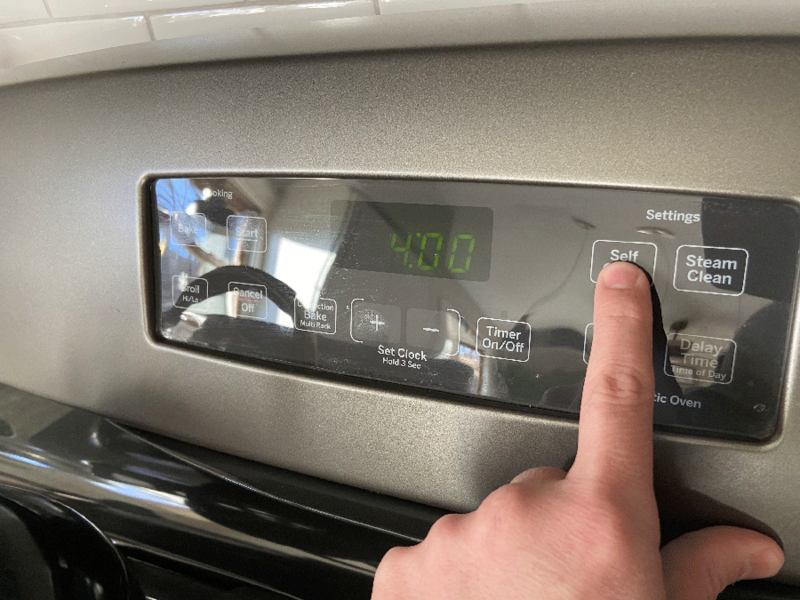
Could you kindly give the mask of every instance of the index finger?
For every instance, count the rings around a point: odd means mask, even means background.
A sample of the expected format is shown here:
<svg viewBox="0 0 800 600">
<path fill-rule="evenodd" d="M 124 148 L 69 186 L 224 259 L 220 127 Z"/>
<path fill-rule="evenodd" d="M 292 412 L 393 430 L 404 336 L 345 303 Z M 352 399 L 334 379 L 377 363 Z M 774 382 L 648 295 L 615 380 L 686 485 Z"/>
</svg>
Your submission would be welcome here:
<svg viewBox="0 0 800 600">
<path fill-rule="evenodd" d="M 652 358 L 652 309 L 649 280 L 642 270 L 629 263 L 617 262 L 605 267 L 599 275 L 595 291 L 594 314 L 594 338 L 582 398 L 579 429 L 578 453 L 570 473 L 570 477 L 586 477 L 613 485 L 622 484 L 628 489 L 640 485 L 652 486 L 653 461 L 652 432 L 654 381 Z"/>
</svg>

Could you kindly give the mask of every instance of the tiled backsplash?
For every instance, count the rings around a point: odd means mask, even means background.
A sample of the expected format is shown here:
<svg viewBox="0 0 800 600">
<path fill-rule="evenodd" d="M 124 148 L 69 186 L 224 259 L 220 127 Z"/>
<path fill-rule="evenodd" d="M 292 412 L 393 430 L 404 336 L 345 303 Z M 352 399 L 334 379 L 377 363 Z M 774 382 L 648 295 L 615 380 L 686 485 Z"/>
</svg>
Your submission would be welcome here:
<svg viewBox="0 0 800 600">
<path fill-rule="evenodd" d="M 20 65 L 102 49 L 159 40 L 245 29 L 272 27 L 301 22 L 321 21 L 350 18 L 376 18 L 383 14 L 545 2 L 557 2 L 566 0 L 319 0 L 242 0 L 225 3 L 218 0 L 0 0 L 0 69 L 9 69 Z"/>
</svg>

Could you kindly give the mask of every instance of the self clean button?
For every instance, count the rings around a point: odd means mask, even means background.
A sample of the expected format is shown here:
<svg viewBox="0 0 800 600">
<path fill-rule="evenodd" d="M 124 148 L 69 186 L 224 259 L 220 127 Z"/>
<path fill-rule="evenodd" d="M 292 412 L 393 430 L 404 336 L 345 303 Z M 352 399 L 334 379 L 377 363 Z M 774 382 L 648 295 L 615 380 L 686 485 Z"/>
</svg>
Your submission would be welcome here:
<svg viewBox="0 0 800 600">
<path fill-rule="evenodd" d="M 677 249 L 674 279 L 674 286 L 678 291 L 737 296 L 744 292 L 749 258 L 748 251 L 740 248 L 682 245 Z"/>
<path fill-rule="evenodd" d="M 657 254 L 657 246 L 649 242 L 632 242 L 609 240 L 598 240 L 593 243 L 590 276 L 591 281 L 596 283 L 598 276 L 603 267 L 612 262 L 617 262 L 621 261 L 635 263 L 643 269 L 653 277 L 655 273 Z"/>
</svg>

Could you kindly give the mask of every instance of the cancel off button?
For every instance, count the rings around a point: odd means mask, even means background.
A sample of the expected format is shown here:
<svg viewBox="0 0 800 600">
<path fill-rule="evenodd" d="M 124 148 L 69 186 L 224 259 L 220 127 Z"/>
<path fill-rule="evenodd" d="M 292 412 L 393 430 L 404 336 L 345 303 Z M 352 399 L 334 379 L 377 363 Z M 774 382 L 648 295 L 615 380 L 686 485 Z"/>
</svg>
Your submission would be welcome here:
<svg viewBox="0 0 800 600">
<path fill-rule="evenodd" d="M 674 278 L 674 286 L 678 291 L 738 296 L 744 292 L 747 272 L 749 255 L 748 251 L 743 249 L 705 246 L 683 245 L 678 248 L 676 256 L 676 264 Z"/>
</svg>

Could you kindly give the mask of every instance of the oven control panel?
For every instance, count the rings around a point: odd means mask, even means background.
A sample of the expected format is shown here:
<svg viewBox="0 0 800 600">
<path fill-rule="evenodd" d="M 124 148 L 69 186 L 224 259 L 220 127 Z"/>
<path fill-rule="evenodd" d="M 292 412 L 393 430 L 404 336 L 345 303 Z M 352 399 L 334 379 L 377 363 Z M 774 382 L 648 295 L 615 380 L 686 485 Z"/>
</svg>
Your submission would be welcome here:
<svg viewBox="0 0 800 600">
<path fill-rule="evenodd" d="M 153 246 L 156 276 L 156 332 L 164 342 L 254 359 L 442 392 L 466 402 L 487 401 L 521 409 L 576 415 L 592 341 L 593 287 L 600 269 L 610 261 L 634 261 L 652 276 L 654 296 L 655 422 L 662 427 L 693 433 L 757 440 L 769 437 L 776 428 L 795 293 L 800 223 L 796 207 L 780 201 L 520 184 L 439 181 L 257 177 L 162 178 L 152 182 Z"/>
</svg>

